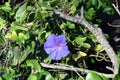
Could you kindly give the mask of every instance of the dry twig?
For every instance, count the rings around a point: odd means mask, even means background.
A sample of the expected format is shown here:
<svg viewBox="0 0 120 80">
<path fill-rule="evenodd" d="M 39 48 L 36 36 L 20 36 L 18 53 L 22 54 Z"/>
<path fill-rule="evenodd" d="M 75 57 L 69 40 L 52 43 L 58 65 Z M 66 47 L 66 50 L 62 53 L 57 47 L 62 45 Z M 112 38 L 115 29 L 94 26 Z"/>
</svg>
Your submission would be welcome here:
<svg viewBox="0 0 120 80">
<path fill-rule="evenodd" d="M 54 69 L 63 70 L 74 71 L 84 73 L 86 74 L 90 72 L 91 71 L 93 70 L 91 70 L 80 68 L 75 67 L 67 65 L 62 65 L 52 64 L 40 63 L 42 67 Z M 95 73 L 99 74 L 100 76 L 102 74 L 110 78 L 113 78 L 114 76 L 114 74 L 106 74 L 98 72 L 95 71 Z"/>
<path fill-rule="evenodd" d="M 115 0 L 116 4 L 115 6 L 114 2 L 112 5 L 116 11 L 119 15 L 120 17 L 120 12 L 118 4 L 118 0 Z"/>
<path fill-rule="evenodd" d="M 107 24 L 110 26 L 115 27 L 117 27 L 115 28 L 120 27 L 119 23 L 118 25 L 114 25 L 113 23 L 113 25 L 109 23 Z"/>
</svg>

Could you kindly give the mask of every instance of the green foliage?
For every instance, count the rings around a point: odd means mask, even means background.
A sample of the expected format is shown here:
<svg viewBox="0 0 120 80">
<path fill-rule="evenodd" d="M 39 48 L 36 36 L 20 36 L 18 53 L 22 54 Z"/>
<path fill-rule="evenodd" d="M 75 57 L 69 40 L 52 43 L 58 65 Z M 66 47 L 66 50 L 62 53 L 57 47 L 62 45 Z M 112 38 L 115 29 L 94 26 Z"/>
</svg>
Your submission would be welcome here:
<svg viewBox="0 0 120 80">
<path fill-rule="evenodd" d="M 22 51 L 19 56 L 20 57 L 19 62 L 19 64 L 24 61 L 31 52 L 33 52 L 33 46 L 34 48 L 33 44 L 32 47 L 28 46 L 25 48 L 26 49 Z"/>
<path fill-rule="evenodd" d="M 99 75 L 98 76 L 95 72 L 91 72 L 87 74 L 86 79 L 87 80 L 102 80 Z"/>
<path fill-rule="evenodd" d="M 5 3 L 2 7 L 0 4 L 0 10 L 2 10 L 6 12 L 10 12 L 11 10 L 10 4 L 10 0 L 7 1 L 9 2 L 5 2 Z"/>
<path fill-rule="evenodd" d="M 31 48 L 35 46 L 29 47 L 31 46 L 27 46 L 23 51 L 20 51 L 20 49 L 17 45 L 16 47 L 10 49 L 8 52 L 7 56 L 9 60 L 9 63 L 12 65 L 16 65 L 22 63 L 33 50 L 33 49 Z"/>
<path fill-rule="evenodd" d="M 0 30 L 4 28 L 6 25 L 6 21 L 1 18 L 0 19 Z"/>
<path fill-rule="evenodd" d="M 14 70 L 11 68 L 7 68 L 6 71 L 6 73 L 2 75 L 2 78 L 5 80 L 12 80 L 16 77 L 18 77 L 22 74 L 19 74 Z"/>
<path fill-rule="evenodd" d="M 86 16 L 85 17 L 89 20 L 93 20 L 94 18 L 95 12 L 97 12 L 93 9 L 95 8 L 89 8 L 86 13 Z"/>
<path fill-rule="evenodd" d="M 96 73 L 92 71 L 88 73 L 86 77 L 86 80 L 110 80 L 108 78 L 103 75 L 99 75 Z"/>
<path fill-rule="evenodd" d="M 40 71 L 42 72 L 32 73 L 30 74 L 28 78 L 28 80 L 34 80 L 32 79 L 37 80 L 53 80 L 53 78 L 51 74 L 49 72 L 45 71 Z"/>
<path fill-rule="evenodd" d="M 2 33 L 0 33 L 0 46 L 4 47 L 6 44 L 5 39 Z"/>
<path fill-rule="evenodd" d="M 86 39 L 86 37 L 76 37 L 75 39 L 75 43 L 78 45 L 82 46 L 83 44 Z"/>
<path fill-rule="evenodd" d="M 1 76 L 0 79 L 1 80 L 2 80 Z"/>
<path fill-rule="evenodd" d="M 67 22 L 66 25 L 69 29 L 75 29 L 75 24 L 71 23 L 72 22 Z"/>
<path fill-rule="evenodd" d="M 101 44 L 97 44 L 96 46 L 96 50 L 97 52 L 101 52 L 104 51 L 104 50 Z"/>
<path fill-rule="evenodd" d="M 88 73 L 86 77 L 84 75 L 78 76 L 75 72 L 71 71 L 58 71 L 44 68 L 40 63 L 46 63 L 50 65 L 56 63 L 64 64 L 73 66 L 74 67 L 89 68 L 90 63 L 85 63 L 90 61 L 92 64 L 96 64 L 96 62 L 94 58 L 88 57 L 90 56 L 88 55 L 105 52 L 102 46 L 98 42 L 94 35 L 81 25 L 73 23 L 67 20 L 62 19 L 55 14 L 53 10 L 56 9 L 62 11 L 62 12 L 72 16 L 81 16 L 80 12 L 81 8 L 82 5 L 84 9 L 83 13 L 84 17 L 88 20 L 88 22 L 97 27 L 102 23 L 102 19 L 98 19 L 98 13 L 105 13 L 110 15 L 114 15 L 114 10 L 112 6 L 110 5 L 111 1 L 109 0 L 87 0 L 89 1 L 83 0 L 25 0 L 25 2 L 18 1 L 18 3 L 11 4 L 13 0 L 9 0 L 3 4 L 0 4 L 0 80 L 19 80 L 17 79 L 24 80 L 24 79 L 31 80 L 83 80 L 84 77 L 87 80 L 110 80 L 101 74 L 100 76 L 94 72 L 92 72 Z M 49 34 L 62 35 L 66 37 L 67 44 L 70 51 L 70 54 L 66 57 L 58 61 L 53 61 L 47 53 L 45 52 L 43 47 L 45 42 Z M 117 75 L 114 80 L 118 80 L 119 79 L 119 75 Z M 120 60 L 119 54 L 118 50 L 118 56 Z M 14 6 L 13 8 L 10 6 Z"/>
<path fill-rule="evenodd" d="M 40 73 L 33 73 L 29 76 L 28 80 L 40 80 Z"/>
<path fill-rule="evenodd" d="M 16 21 L 21 23 L 26 19 L 27 15 L 27 9 L 26 11 L 27 7 L 27 3 L 26 3 L 20 7 L 17 11 L 15 17 Z"/>
<path fill-rule="evenodd" d="M 88 48 L 88 49 L 92 46 L 90 44 L 85 42 L 87 38 L 88 37 L 81 36 L 80 37 L 76 37 L 74 41 L 75 45 L 79 46 L 80 47 Z"/>
<path fill-rule="evenodd" d="M 31 66 L 32 68 L 38 72 L 41 72 L 41 68 L 37 60 L 33 59 L 29 59 L 31 60 L 26 60 L 27 66 Z"/>
<path fill-rule="evenodd" d="M 110 1 L 98 0 L 88 0 L 90 1 L 86 2 L 85 6 L 86 12 L 85 10 L 86 14 L 85 12 L 85 18 L 91 21 L 92 20 L 96 18 L 94 17 L 97 17 L 96 13 L 100 13 L 103 12 L 107 14 L 112 15 L 114 14 L 114 10 L 111 6 L 107 5 L 111 2 Z"/>
<path fill-rule="evenodd" d="M 91 4 L 94 6 L 97 6 L 98 4 L 98 0 L 91 0 Z"/>
</svg>

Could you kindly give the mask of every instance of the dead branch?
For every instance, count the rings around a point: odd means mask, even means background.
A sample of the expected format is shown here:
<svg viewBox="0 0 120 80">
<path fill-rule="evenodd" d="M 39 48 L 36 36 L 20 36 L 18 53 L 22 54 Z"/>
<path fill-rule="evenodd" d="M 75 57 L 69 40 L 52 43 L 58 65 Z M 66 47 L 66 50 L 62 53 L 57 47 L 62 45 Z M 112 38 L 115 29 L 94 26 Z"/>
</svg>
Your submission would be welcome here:
<svg viewBox="0 0 120 80">
<path fill-rule="evenodd" d="M 54 10 L 54 13 L 58 15 L 60 15 L 58 16 L 64 19 L 72 22 L 77 23 L 82 25 L 95 35 L 95 36 L 98 40 L 100 44 L 101 42 L 101 44 L 109 57 L 113 65 L 113 71 L 114 75 L 113 73 L 114 76 L 111 77 L 114 77 L 117 73 L 118 75 L 118 71 L 119 65 L 117 55 L 115 53 L 113 49 L 110 45 L 108 41 L 106 39 L 101 29 L 100 28 L 96 28 L 85 19 L 83 15 L 82 17 L 83 13 L 83 9 L 81 9 L 81 16 L 77 17 L 79 16 L 76 17 L 70 16 L 57 10 Z"/>
<path fill-rule="evenodd" d="M 120 27 L 120 25 L 114 25 L 113 23 L 113 25 L 109 23 L 107 24 L 112 27 L 117 27 L 115 28 Z"/>
<path fill-rule="evenodd" d="M 120 17 L 120 12 L 118 7 L 118 3 L 115 7 L 115 4 L 112 4 L 112 5 L 116 11 L 119 15 Z"/>
<path fill-rule="evenodd" d="M 40 63 L 42 67 L 54 69 L 57 70 L 55 69 L 59 70 L 63 70 L 72 71 L 80 72 L 86 74 L 90 72 L 91 71 L 93 70 L 91 70 L 80 68 L 75 67 L 67 65 L 60 65 L 52 64 Z M 102 74 L 110 78 L 112 78 L 116 75 L 112 74 L 106 74 L 95 71 L 95 73 L 99 74 L 100 76 Z"/>
</svg>

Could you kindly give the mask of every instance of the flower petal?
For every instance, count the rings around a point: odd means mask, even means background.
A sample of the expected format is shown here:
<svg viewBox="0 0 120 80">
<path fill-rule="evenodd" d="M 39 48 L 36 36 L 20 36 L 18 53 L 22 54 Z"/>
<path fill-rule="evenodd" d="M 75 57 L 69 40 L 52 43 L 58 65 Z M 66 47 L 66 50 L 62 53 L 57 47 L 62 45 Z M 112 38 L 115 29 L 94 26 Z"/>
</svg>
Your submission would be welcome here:
<svg viewBox="0 0 120 80">
<path fill-rule="evenodd" d="M 69 51 L 67 46 L 62 46 L 62 48 L 60 52 L 60 53 L 62 57 L 65 57 L 71 52 Z"/>
<path fill-rule="evenodd" d="M 56 48 L 57 49 L 53 51 L 50 55 L 50 57 L 54 60 L 59 60 L 63 57 L 66 57 L 69 53 L 68 47 L 66 46 L 62 46 L 62 49 L 60 50 Z"/>
<path fill-rule="evenodd" d="M 66 44 L 66 40 L 65 36 L 61 35 L 57 36 L 57 38 L 55 38 L 56 43 L 65 44 Z"/>
<path fill-rule="evenodd" d="M 44 48 L 47 54 L 50 54 L 55 51 L 53 50 L 56 50 L 56 47 L 50 47 L 48 48 Z"/>
<path fill-rule="evenodd" d="M 57 49 L 53 51 L 50 55 L 50 57 L 54 60 L 60 60 L 62 57 L 58 50 Z"/>
<path fill-rule="evenodd" d="M 48 36 L 47 40 L 44 45 L 44 48 L 46 48 L 50 47 L 55 46 L 55 41 L 54 43 L 56 36 L 53 34 L 52 34 Z"/>
</svg>

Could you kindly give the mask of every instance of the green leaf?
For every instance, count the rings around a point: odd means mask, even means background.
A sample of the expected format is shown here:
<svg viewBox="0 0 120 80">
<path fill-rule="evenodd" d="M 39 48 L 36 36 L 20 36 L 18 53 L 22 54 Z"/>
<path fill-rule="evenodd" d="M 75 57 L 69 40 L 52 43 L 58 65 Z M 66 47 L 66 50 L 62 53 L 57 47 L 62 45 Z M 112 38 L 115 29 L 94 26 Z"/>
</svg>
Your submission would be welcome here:
<svg viewBox="0 0 120 80">
<path fill-rule="evenodd" d="M 15 17 L 16 21 L 21 23 L 22 21 L 23 23 L 26 18 L 28 13 L 27 12 L 27 3 L 24 3 L 17 11 Z"/>
<path fill-rule="evenodd" d="M 51 74 L 49 73 L 48 73 L 45 78 L 45 80 L 53 80 L 53 78 Z"/>
<path fill-rule="evenodd" d="M 18 40 L 18 37 L 16 31 L 13 31 L 11 35 L 11 38 L 16 41 Z"/>
<path fill-rule="evenodd" d="M 48 2 L 41 0 L 39 0 L 36 5 L 38 5 L 37 8 L 40 8 L 40 6 L 42 10 L 47 10 L 45 9 L 51 10 L 51 8 L 50 1 L 46 1 Z"/>
<path fill-rule="evenodd" d="M 98 4 L 97 0 L 91 0 L 93 6 L 97 6 L 97 2 Z"/>
<path fill-rule="evenodd" d="M 51 74 L 48 72 L 44 70 L 43 70 L 40 72 L 34 73 L 30 74 L 30 75 L 27 80 L 54 80 Z"/>
<path fill-rule="evenodd" d="M 88 9 L 86 13 L 85 18 L 89 19 L 87 20 L 92 20 L 94 17 L 96 11 L 95 11 L 93 7 L 92 7 Z"/>
<path fill-rule="evenodd" d="M 22 33 L 19 33 L 18 36 L 19 41 L 24 44 L 25 43 L 25 39 L 26 41 L 29 37 Z"/>
<path fill-rule="evenodd" d="M 5 36 L 5 38 L 12 39 L 12 34 L 11 33 L 7 33 Z"/>
<path fill-rule="evenodd" d="M 11 11 L 10 2 L 4 2 L 6 3 L 2 6 L 0 6 L 0 10 L 1 9 L 6 12 L 10 12 Z"/>
<path fill-rule="evenodd" d="M 75 13 L 76 9 L 76 6 L 74 4 L 70 9 L 69 15 L 70 14 L 71 14 Z"/>
<path fill-rule="evenodd" d="M 63 30 L 65 29 L 66 23 L 63 22 L 59 27 Z"/>
<path fill-rule="evenodd" d="M 94 64 L 95 64 L 95 60 L 92 58 L 91 59 L 91 63 Z"/>
<path fill-rule="evenodd" d="M 53 76 L 47 71 L 43 70 L 42 69 L 41 75 L 45 77 L 44 78 L 43 80 L 54 80 Z"/>
<path fill-rule="evenodd" d="M 93 16 L 95 12 L 94 8 L 89 8 L 87 12 L 88 15 Z"/>
<path fill-rule="evenodd" d="M 78 80 L 83 80 L 82 76 L 77 79 Z"/>
<path fill-rule="evenodd" d="M 114 14 L 114 9 L 110 6 L 105 6 L 103 12 L 104 12 L 110 15 L 113 14 Z"/>
<path fill-rule="evenodd" d="M 99 75 L 92 71 L 88 73 L 85 80 L 102 80 Z"/>
<path fill-rule="evenodd" d="M 109 80 L 109 78 L 105 77 L 107 76 L 101 75 L 99 76 L 103 79 L 101 80 Z"/>
<path fill-rule="evenodd" d="M 83 46 L 85 48 L 90 48 L 92 46 L 88 43 L 83 43 L 82 47 Z"/>
<path fill-rule="evenodd" d="M 73 5 L 75 5 L 75 7 L 78 7 L 80 2 L 80 0 L 74 0 Z"/>
<path fill-rule="evenodd" d="M 2 77 L 0 77 L 0 80 L 2 80 Z"/>
<path fill-rule="evenodd" d="M 92 4 L 91 3 L 89 0 L 87 3 L 85 1 L 86 5 L 86 9 L 90 8 Z"/>
<path fill-rule="evenodd" d="M 17 65 L 19 63 L 20 55 L 20 51 L 19 47 L 15 47 L 14 49 L 13 56 L 13 65 Z"/>
<path fill-rule="evenodd" d="M 67 21 L 67 24 L 66 24 L 69 29 L 75 29 L 75 24 L 72 23 Z"/>
<path fill-rule="evenodd" d="M 14 80 L 14 79 L 17 74 L 16 75 L 15 70 L 10 67 L 11 68 L 7 68 L 7 70 L 2 76 L 3 80 Z"/>
<path fill-rule="evenodd" d="M 38 72 L 42 71 L 41 70 L 40 63 L 39 65 L 38 60 L 34 59 L 29 59 L 31 60 L 26 60 L 27 66 L 31 66 L 31 68 L 32 68 Z"/>
<path fill-rule="evenodd" d="M 119 73 L 112 79 L 115 80 L 119 80 L 120 78 L 120 73 Z"/>
<path fill-rule="evenodd" d="M 49 16 L 48 12 L 45 10 L 41 10 L 43 11 L 39 11 L 38 14 L 39 16 L 36 17 L 39 17 L 40 16 L 40 18 L 42 21 L 47 17 Z"/>
<path fill-rule="evenodd" d="M 7 24 L 6 21 L 1 18 L 0 19 L 0 30 L 2 30 L 6 25 Z"/>
<path fill-rule="evenodd" d="M 35 73 L 30 74 L 27 80 L 40 80 L 41 75 L 40 74 L 39 72 Z"/>
<path fill-rule="evenodd" d="M 10 32 L 11 30 L 11 32 L 15 30 L 19 30 L 28 31 L 28 29 L 22 26 L 17 24 L 14 22 L 11 24 Z"/>
<path fill-rule="evenodd" d="M 6 44 L 5 39 L 2 33 L 0 33 L 0 46 L 4 47 Z"/>
<path fill-rule="evenodd" d="M 29 46 L 28 45 L 24 51 L 20 53 L 20 57 L 19 64 L 24 61 L 27 57 L 33 50 L 34 49 Z"/>
<path fill-rule="evenodd" d="M 98 52 L 100 52 L 104 51 L 104 49 L 101 44 L 97 44 L 96 48 L 94 49 Z"/>
<path fill-rule="evenodd" d="M 48 56 L 48 57 L 44 59 L 44 63 L 51 63 L 52 60 L 50 56 Z"/>
<path fill-rule="evenodd" d="M 86 37 L 76 37 L 75 40 L 74 40 L 77 45 L 82 46 L 84 42 L 86 39 Z"/>
<path fill-rule="evenodd" d="M 19 41 L 24 44 L 25 42 L 25 35 L 23 33 L 19 33 L 18 36 Z"/>
<path fill-rule="evenodd" d="M 98 5 L 97 9 L 100 9 L 103 5 L 104 7 L 104 3 L 100 0 L 98 0 Z"/>
<path fill-rule="evenodd" d="M 62 0 L 53 0 L 51 3 L 52 8 L 53 7 L 57 6 L 60 2 Z"/>
</svg>

